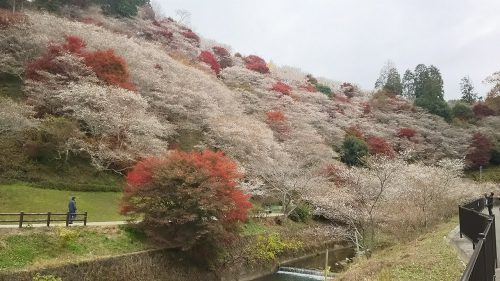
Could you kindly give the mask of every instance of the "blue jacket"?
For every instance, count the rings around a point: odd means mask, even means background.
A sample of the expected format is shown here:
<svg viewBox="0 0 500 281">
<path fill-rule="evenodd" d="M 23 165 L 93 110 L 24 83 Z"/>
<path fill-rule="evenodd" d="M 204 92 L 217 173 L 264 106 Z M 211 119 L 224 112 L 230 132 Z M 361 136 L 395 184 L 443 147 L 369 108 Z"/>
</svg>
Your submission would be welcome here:
<svg viewBox="0 0 500 281">
<path fill-rule="evenodd" d="M 76 207 L 76 202 L 74 200 L 70 200 L 69 204 L 68 205 L 69 213 L 76 213 L 77 208 Z"/>
</svg>

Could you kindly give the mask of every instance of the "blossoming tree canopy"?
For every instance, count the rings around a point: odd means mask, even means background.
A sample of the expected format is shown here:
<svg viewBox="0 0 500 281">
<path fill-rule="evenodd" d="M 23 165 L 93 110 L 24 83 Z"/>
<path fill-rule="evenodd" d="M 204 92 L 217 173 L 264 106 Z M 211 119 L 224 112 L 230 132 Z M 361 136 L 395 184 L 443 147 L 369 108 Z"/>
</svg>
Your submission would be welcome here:
<svg viewBox="0 0 500 281">
<path fill-rule="evenodd" d="M 222 153 L 207 150 L 200 152 L 190 152 L 174 151 L 163 157 L 146 159 L 138 162 L 128 174 L 126 178 L 127 184 L 124 193 L 121 213 L 126 214 L 144 214 L 142 225 L 146 232 L 156 240 L 188 249 L 208 236 L 215 236 L 220 237 L 229 235 L 235 231 L 238 223 L 246 221 L 248 209 L 252 207 L 247 196 L 237 188 L 237 180 L 241 177 L 236 164 Z"/>
</svg>

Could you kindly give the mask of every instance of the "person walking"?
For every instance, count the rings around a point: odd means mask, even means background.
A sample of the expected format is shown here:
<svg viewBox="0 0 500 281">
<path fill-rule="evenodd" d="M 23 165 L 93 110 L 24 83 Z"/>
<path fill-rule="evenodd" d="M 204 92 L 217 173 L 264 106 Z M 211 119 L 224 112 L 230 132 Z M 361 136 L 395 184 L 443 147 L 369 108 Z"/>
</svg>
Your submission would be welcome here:
<svg viewBox="0 0 500 281">
<path fill-rule="evenodd" d="M 68 209 L 69 215 L 68 222 L 69 224 L 73 224 L 73 221 L 76 217 L 77 208 L 76 205 L 76 200 L 75 202 L 76 197 L 72 196 L 70 202 L 69 200 Z"/>
<path fill-rule="evenodd" d="M 488 209 L 489 215 L 491 216 L 493 215 L 492 210 L 493 208 L 494 194 L 495 193 L 491 192 L 490 195 L 485 195 L 486 201 L 486 206 Z"/>
</svg>

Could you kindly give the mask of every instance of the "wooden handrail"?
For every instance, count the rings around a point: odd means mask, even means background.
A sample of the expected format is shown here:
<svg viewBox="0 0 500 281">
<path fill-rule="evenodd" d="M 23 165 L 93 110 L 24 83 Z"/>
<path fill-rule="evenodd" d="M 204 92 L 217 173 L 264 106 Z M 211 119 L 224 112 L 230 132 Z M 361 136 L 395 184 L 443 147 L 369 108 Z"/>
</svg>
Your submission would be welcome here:
<svg viewBox="0 0 500 281">
<path fill-rule="evenodd" d="M 44 213 L 27 213 L 22 211 L 18 213 L 0 213 L 0 216 L 17 216 L 18 218 L 17 220 L 11 219 L 4 220 L 0 220 L 0 224 L 3 223 L 18 223 L 20 228 L 22 228 L 24 223 L 46 223 L 47 227 L 50 227 L 50 222 L 65 222 L 67 227 L 72 222 L 83 222 L 83 226 L 87 226 L 88 212 L 80 213 L 54 213 L 50 212 Z M 26 216 L 46 216 L 46 219 L 29 219 L 31 218 L 26 219 Z M 65 219 L 54 219 L 54 216 L 65 216 Z M 72 219 L 71 216 L 75 216 Z"/>
</svg>

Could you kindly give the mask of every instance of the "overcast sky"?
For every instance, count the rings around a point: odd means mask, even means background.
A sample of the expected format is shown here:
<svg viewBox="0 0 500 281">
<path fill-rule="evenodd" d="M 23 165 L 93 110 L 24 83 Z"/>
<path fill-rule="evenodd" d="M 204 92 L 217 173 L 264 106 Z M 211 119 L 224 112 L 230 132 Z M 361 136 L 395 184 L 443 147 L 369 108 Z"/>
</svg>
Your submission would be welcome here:
<svg viewBox="0 0 500 281">
<path fill-rule="evenodd" d="M 256 54 L 279 65 L 288 65 L 300 68 L 306 72 L 336 80 L 354 82 L 367 89 L 371 89 L 382 67 L 387 60 L 393 60 L 402 75 L 407 68 L 413 69 L 418 64 L 435 65 L 440 69 L 445 83 L 445 98 L 451 99 L 460 97 L 459 83 L 462 76 L 469 75 L 480 95 L 484 95 L 489 87 L 481 83 L 487 75 L 500 70 L 500 0 L 342 0 L 203 0 L 154 0 L 160 4 L 166 15 L 176 18 L 176 10 L 185 9 L 191 13 L 191 27 L 202 36 L 231 46 L 233 51 L 246 55 Z"/>
</svg>

